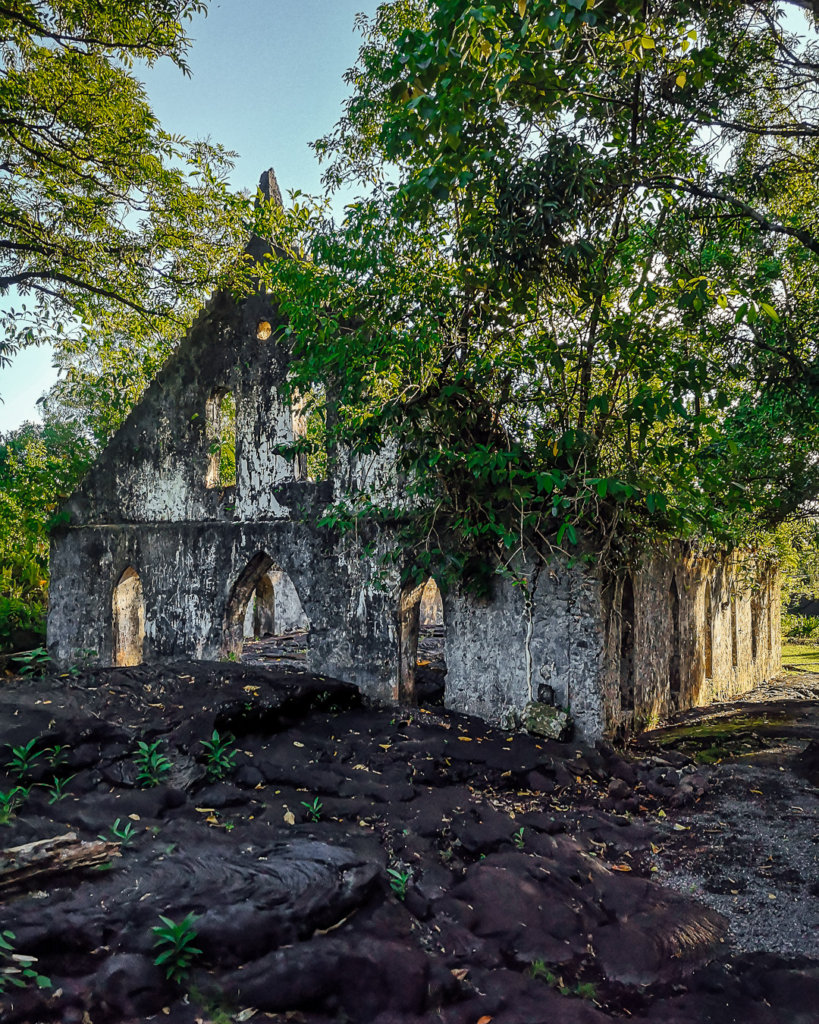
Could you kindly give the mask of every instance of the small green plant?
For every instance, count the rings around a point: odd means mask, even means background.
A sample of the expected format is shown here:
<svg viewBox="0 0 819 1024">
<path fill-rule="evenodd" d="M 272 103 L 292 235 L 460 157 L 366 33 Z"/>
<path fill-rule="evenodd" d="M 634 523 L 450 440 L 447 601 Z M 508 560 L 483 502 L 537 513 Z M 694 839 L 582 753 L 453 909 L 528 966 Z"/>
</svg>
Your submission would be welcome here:
<svg viewBox="0 0 819 1024">
<path fill-rule="evenodd" d="M 31 966 L 37 962 L 37 958 L 16 953 L 12 941 L 16 937 L 12 931 L 6 930 L 0 933 L 0 995 L 4 992 L 7 986 L 12 986 L 18 988 L 25 988 L 32 982 L 39 988 L 51 988 L 51 979 L 39 973 Z"/>
<path fill-rule="evenodd" d="M 53 745 L 55 746 L 44 748 L 42 753 L 46 758 L 50 767 L 56 769 L 64 765 L 67 760 L 67 753 L 70 748 L 65 745 Z"/>
<path fill-rule="evenodd" d="M 8 824 L 16 811 L 27 799 L 29 793 L 29 789 L 21 786 L 17 786 L 6 792 L 0 790 L 0 825 Z"/>
<path fill-rule="evenodd" d="M 172 767 L 170 760 L 160 751 L 161 740 L 157 739 L 150 744 L 144 741 L 137 741 L 137 752 L 133 758 L 138 768 L 137 781 L 143 788 L 149 788 L 160 784 Z"/>
<path fill-rule="evenodd" d="M 49 806 L 65 798 L 66 794 L 65 787 L 76 775 L 72 775 L 64 778 L 54 776 L 51 784 L 43 784 L 49 794 Z"/>
<path fill-rule="evenodd" d="M 387 873 L 389 877 L 389 884 L 391 889 L 398 899 L 403 900 L 405 899 L 410 878 L 410 873 L 406 871 L 401 871 L 395 868 L 388 868 Z"/>
<path fill-rule="evenodd" d="M 512 836 L 512 841 L 517 849 L 524 849 L 525 845 L 524 833 L 525 831 L 524 827 L 520 827 Z"/>
<path fill-rule="evenodd" d="M 215 728 L 210 740 L 204 740 L 200 742 L 205 749 L 207 765 L 206 769 L 208 778 L 214 781 L 223 779 L 235 769 L 236 750 L 233 746 L 236 738 L 228 732 L 223 738 Z"/>
<path fill-rule="evenodd" d="M 39 738 L 35 737 L 25 744 L 11 748 L 12 757 L 6 763 L 7 768 L 20 779 L 29 773 L 43 753 L 42 749 L 37 751 L 36 747 L 39 742 Z"/>
<path fill-rule="evenodd" d="M 15 656 L 15 661 L 20 664 L 19 675 L 24 676 L 41 676 L 45 675 L 51 662 L 50 656 L 44 647 L 40 647 L 32 650 Z"/>
<path fill-rule="evenodd" d="M 103 834 L 98 835 L 98 839 L 107 842 L 118 842 L 122 848 L 126 848 L 132 845 L 136 831 L 132 823 L 128 821 L 122 826 L 120 826 L 121 819 L 117 818 L 112 826 L 110 826 L 109 831 L 107 835 Z"/>
<path fill-rule="evenodd" d="M 574 996 L 588 1000 L 594 1000 L 597 994 L 595 984 L 590 982 L 579 982 L 573 986 L 566 985 L 563 978 L 547 967 L 543 960 L 534 960 L 530 966 L 528 972 L 530 977 L 534 979 L 542 978 L 549 986 L 564 996 Z"/>
<path fill-rule="evenodd" d="M 318 822 L 321 820 L 321 816 L 323 805 L 319 798 L 315 797 L 312 802 L 301 801 L 301 805 L 304 806 L 311 822 Z"/>
<path fill-rule="evenodd" d="M 70 676 L 75 677 L 79 676 L 82 672 L 90 667 L 98 657 L 98 650 L 91 648 L 81 648 L 74 652 L 74 662 L 68 667 L 67 671 Z"/>
<path fill-rule="evenodd" d="M 164 967 L 168 979 L 179 982 L 188 975 L 192 960 L 203 951 L 194 945 L 197 934 L 193 926 L 197 918 L 190 912 L 182 921 L 176 922 L 167 917 L 160 915 L 161 924 L 152 928 L 155 938 L 154 947 L 163 947 L 153 962 L 158 966 Z"/>
</svg>

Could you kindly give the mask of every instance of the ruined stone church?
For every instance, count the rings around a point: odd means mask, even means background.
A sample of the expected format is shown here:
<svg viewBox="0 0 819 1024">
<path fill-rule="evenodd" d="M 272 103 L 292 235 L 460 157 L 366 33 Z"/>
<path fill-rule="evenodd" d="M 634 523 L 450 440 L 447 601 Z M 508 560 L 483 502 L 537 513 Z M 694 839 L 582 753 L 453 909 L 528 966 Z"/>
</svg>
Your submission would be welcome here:
<svg viewBox="0 0 819 1024">
<path fill-rule="evenodd" d="M 372 486 L 377 467 L 353 456 L 332 458 L 327 480 L 310 479 L 303 460 L 280 454 L 301 430 L 299 411 L 288 407 L 279 393 L 288 373 L 288 349 L 279 331 L 286 324 L 272 299 L 261 290 L 242 301 L 217 293 L 65 507 L 61 526 L 52 533 L 48 650 L 59 664 L 70 664 L 91 648 L 100 665 L 240 657 L 246 634 L 296 625 L 308 631 L 307 669 L 355 683 L 368 695 L 387 701 L 413 701 L 422 587 L 403 588 L 376 558 L 363 555 L 365 539 L 316 526 L 323 510 L 334 500 Z M 779 591 L 775 572 L 748 554 L 715 555 L 679 544 L 656 551 L 639 565 L 605 577 L 599 567 L 554 561 L 531 570 L 528 592 L 500 576 L 489 600 L 452 588 L 442 595 L 446 706 L 512 727 L 532 701 L 568 708 L 580 735 L 588 739 L 651 726 L 678 709 L 736 696 L 780 670 Z M 262 177 L 268 196 L 277 192 L 272 174 Z"/>
</svg>

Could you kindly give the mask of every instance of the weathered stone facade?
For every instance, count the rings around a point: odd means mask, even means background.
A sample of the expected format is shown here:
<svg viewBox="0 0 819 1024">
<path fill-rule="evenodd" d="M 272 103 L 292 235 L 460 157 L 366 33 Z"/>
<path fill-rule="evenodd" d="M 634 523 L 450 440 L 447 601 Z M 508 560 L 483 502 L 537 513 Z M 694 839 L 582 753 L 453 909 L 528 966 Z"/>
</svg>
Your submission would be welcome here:
<svg viewBox="0 0 819 1024">
<path fill-rule="evenodd" d="M 245 634 L 274 630 L 277 613 L 283 628 L 310 627 L 308 668 L 358 684 L 368 695 L 387 700 L 412 700 L 417 639 L 422 617 L 434 616 L 434 597 L 420 587 L 404 591 L 376 557 L 363 557 L 365 542 L 377 552 L 384 540 L 373 526 L 371 536 L 344 536 L 314 525 L 330 501 L 358 488 L 378 486 L 385 459 L 365 463 L 331 452 L 327 481 L 308 480 L 303 460 L 284 458 L 277 448 L 291 443 L 302 415 L 281 400 L 289 353 L 279 334 L 284 321 L 269 297 L 260 292 L 241 302 L 217 294 L 65 508 L 65 522 L 52 536 L 49 650 L 59 664 L 90 656 L 105 664 L 130 664 L 178 658 L 212 659 L 239 654 Z M 443 595 L 447 706 L 512 725 L 529 702 L 541 700 L 568 707 L 581 733 L 590 738 L 655 722 L 676 708 L 733 695 L 774 673 L 780 667 L 778 590 L 774 576 L 748 559 L 712 558 L 678 548 L 657 555 L 633 573 L 605 581 L 597 568 L 560 564 L 520 568 L 526 588 L 500 575 L 491 601 L 454 589 Z M 220 465 L 219 420 L 227 395 L 235 405 L 235 483 Z M 286 574 L 295 592 L 287 626 L 275 606 L 276 574 Z"/>
<path fill-rule="evenodd" d="M 705 552 L 681 545 L 673 545 L 651 557 L 632 574 L 627 573 L 603 589 L 605 609 L 605 668 L 601 683 L 608 731 L 624 723 L 637 731 L 656 724 L 675 710 L 734 697 L 777 674 L 781 668 L 780 591 L 777 569 L 747 550 L 728 556 Z"/>
</svg>

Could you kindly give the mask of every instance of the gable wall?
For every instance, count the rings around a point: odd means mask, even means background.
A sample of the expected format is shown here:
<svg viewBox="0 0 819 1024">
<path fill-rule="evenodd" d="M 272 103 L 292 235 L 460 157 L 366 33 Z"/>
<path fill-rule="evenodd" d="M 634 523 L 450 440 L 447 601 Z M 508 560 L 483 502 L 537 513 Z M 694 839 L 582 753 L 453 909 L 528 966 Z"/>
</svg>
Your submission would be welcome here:
<svg viewBox="0 0 819 1024">
<path fill-rule="evenodd" d="M 275 339 L 282 322 L 264 295 L 257 295 L 238 305 L 226 296 L 217 296 L 206 313 L 199 318 L 180 347 L 111 442 L 67 506 L 72 522 L 116 523 L 200 521 L 217 519 L 248 520 L 261 516 L 277 518 L 289 512 L 271 493 L 271 487 L 294 480 L 293 464 L 274 452 L 274 445 L 292 442 L 292 416 L 277 392 L 287 370 L 287 347 Z M 205 487 L 211 442 L 207 435 L 206 404 L 217 387 L 233 391 L 237 407 L 237 487 L 224 489 Z M 271 323 L 275 331 L 265 342 L 255 338 L 260 319 Z"/>
</svg>

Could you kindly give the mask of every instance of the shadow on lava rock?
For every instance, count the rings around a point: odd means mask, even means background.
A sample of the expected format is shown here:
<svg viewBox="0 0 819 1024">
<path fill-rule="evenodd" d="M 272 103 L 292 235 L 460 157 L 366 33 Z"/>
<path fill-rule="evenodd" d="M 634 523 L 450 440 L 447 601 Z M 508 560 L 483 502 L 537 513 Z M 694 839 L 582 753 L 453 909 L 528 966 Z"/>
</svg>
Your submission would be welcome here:
<svg viewBox="0 0 819 1024">
<path fill-rule="evenodd" d="M 680 889 L 654 881 L 679 815 L 703 814 L 712 798 L 713 782 L 686 754 L 654 749 L 637 757 L 492 729 L 479 720 L 439 709 L 373 706 L 352 686 L 295 669 L 230 663 L 180 663 L 158 667 L 95 670 L 73 677 L 5 681 L 0 687 L 1 782 L 0 916 L 8 947 L 0 952 L 0 974 L 0 1018 L 5 1023 L 56 1020 L 107 1024 L 150 1017 L 183 1022 L 210 1020 L 475 1024 L 596 1023 L 628 1015 L 651 1022 L 772 1024 L 809 1019 L 819 997 L 816 960 L 732 948 L 725 914 Z M 159 966 L 154 962 L 170 949 L 170 925 L 178 946 Z"/>
</svg>

